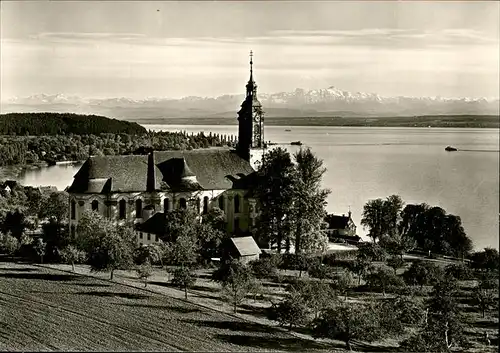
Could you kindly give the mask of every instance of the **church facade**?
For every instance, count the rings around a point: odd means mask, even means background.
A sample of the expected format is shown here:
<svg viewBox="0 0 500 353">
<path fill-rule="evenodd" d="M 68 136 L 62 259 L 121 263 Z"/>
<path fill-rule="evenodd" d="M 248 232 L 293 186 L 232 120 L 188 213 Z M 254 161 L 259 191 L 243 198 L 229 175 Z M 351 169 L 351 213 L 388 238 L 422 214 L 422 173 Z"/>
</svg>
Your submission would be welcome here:
<svg viewBox="0 0 500 353">
<path fill-rule="evenodd" d="M 147 155 L 95 156 L 88 158 L 74 177 L 72 185 L 68 188 L 69 198 L 69 223 L 71 232 L 75 232 L 80 218 L 85 210 L 92 210 L 114 221 L 118 225 L 128 225 L 136 227 L 139 244 L 148 244 L 158 240 L 158 235 L 161 231 L 165 213 L 175 209 L 191 207 L 201 214 L 206 213 L 213 207 L 218 207 L 224 211 L 226 224 L 226 231 L 232 235 L 251 231 L 257 215 L 255 201 L 250 196 L 249 192 L 255 179 L 255 172 L 265 150 L 264 137 L 264 114 L 260 103 L 257 98 L 257 86 L 253 78 L 252 52 L 250 58 L 250 78 L 246 86 L 246 96 L 238 113 L 238 144 L 236 149 L 224 148 L 212 148 L 192 150 L 154 151 Z"/>
</svg>

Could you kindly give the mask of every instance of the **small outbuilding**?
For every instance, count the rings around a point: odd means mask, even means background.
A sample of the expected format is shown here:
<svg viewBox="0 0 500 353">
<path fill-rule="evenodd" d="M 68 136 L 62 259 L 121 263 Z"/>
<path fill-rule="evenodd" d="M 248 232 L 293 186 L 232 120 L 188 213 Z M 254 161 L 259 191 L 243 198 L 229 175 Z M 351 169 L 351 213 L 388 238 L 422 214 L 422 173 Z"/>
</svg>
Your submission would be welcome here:
<svg viewBox="0 0 500 353">
<path fill-rule="evenodd" d="M 243 237 L 235 237 L 227 239 L 225 243 L 222 248 L 222 261 L 227 260 L 230 258 L 235 259 L 244 264 L 254 260 L 258 260 L 261 253 L 261 250 L 257 244 L 252 236 L 247 236 Z"/>
</svg>

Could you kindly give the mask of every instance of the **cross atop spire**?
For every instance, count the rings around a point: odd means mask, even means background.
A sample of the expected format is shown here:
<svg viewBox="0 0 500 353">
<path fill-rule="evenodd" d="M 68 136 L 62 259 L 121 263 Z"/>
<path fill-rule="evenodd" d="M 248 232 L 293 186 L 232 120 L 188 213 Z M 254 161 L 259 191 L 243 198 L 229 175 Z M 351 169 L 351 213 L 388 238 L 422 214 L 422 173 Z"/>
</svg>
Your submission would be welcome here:
<svg viewBox="0 0 500 353">
<path fill-rule="evenodd" d="M 247 84 L 247 96 L 257 95 L 256 94 L 256 89 L 257 87 L 253 79 L 253 52 L 251 49 L 250 54 L 250 78 Z"/>
<path fill-rule="evenodd" d="M 250 54 L 250 70 L 252 74 L 253 68 L 253 52 L 251 49 Z"/>
</svg>

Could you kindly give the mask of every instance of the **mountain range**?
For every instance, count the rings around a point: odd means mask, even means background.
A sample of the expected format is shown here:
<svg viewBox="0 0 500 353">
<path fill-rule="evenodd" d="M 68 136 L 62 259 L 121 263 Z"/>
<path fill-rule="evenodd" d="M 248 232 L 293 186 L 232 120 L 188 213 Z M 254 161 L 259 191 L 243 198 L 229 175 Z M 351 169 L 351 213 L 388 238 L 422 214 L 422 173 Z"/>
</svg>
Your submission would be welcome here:
<svg viewBox="0 0 500 353">
<path fill-rule="evenodd" d="M 384 97 L 374 93 L 350 92 L 333 87 L 322 89 L 306 90 L 298 88 L 294 91 L 258 95 L 267 117 L 368 117 L 428 115 L 499 115 L 499 99 L 473 98 L 415 97 L 402 96 Z M 39 94 L 27 97 L 13 98 L 1 103 L 1 113 L 16 112 L 67 112 L 104 115 L 112 118 L 136 120 L 153 119 L 215 117 L 220 118 L 235 117 L 245 95 L 223 95 L 215 98 L 191 96 L 178 99 L 151 97 L 139 100 L 122 97 L 116 98 L 91 99 L 61 94 L 52 95 Z"/>
</svg>

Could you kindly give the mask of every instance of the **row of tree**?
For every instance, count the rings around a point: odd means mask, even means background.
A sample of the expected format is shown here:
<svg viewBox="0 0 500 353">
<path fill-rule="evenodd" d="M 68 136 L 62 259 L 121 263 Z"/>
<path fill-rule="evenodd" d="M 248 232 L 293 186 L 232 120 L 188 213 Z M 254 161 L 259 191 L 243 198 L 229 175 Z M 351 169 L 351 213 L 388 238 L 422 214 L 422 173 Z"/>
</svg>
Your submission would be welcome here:
<svg viewBox="0 0 500 353">
<path fill-rule="evenodd" d="M 99 156 L 106 155 L 142 154 L 152 150 L 160 151 L 169 150 L 188 150 L 202 148 L 228 146 L 233 146 L 237 143 L 233 136 L 227 135 L 198 133 L 189 135 L 185 132 L 155 132 L 151 131 L 140 135 L 104 133 L 97 135 L 79 135 L 73 134 L 49 136 L 0 136 L 0 166 L 35 163 L 41 161 L 65 161 L 69 160 L 78 161 L 84 160 L 93 154 Z"/>
<path fill-rule="evenodd" d="M 41 112 L 39 113 L 10 113 L 0 115 L 0 135 L 43 135 L 78 134 L 89 134 L 112 133 L 142 134 L 146 133 L 146 129 L 138 124 L 122 120 L 112 119 L 101 116 L 66 113 Z"/>
<path fill-rule="evenodd" d="M 469 254 L 473 248 L 472 240 L 466 235 L 459 216 L 447 214 L 445 210 L 437 206 L 432 207 L 424 203 L 419 205 L 411 204 L 405 205 L 400 196 L 392 195 L 384 199 L 369 200 L 364 206 L 361 224 L 369 230 L 368 236 L 372 238 L 373 242 L 378 241 L 384 248 L 388 249 L 393 253 L 401 254 L 417 248 L 426 252 L 463 258 Z"/>
</svg>

